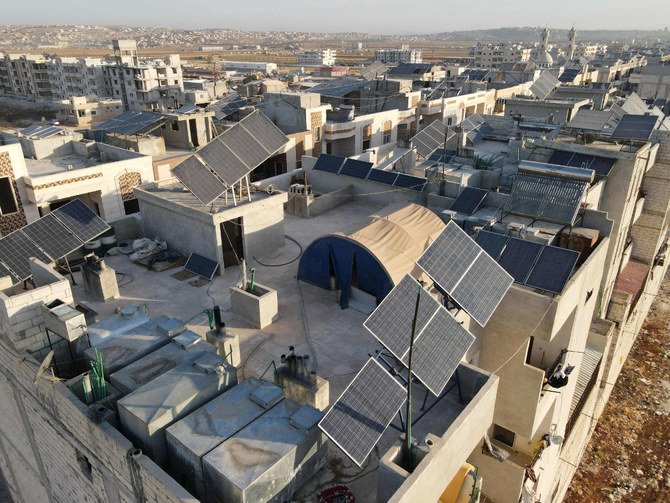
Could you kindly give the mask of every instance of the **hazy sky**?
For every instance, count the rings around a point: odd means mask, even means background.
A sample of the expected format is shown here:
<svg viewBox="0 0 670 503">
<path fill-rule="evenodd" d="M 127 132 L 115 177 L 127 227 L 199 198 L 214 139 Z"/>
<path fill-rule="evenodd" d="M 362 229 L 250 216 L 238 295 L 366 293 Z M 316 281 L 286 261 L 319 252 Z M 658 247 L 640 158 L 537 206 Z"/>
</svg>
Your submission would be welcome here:
<svg viewBox="0 0 670 503">
<path fill-rule="evenodd" d="M 377 33 L 428 33 L 466 29 L 481 29 L 507 26 L 527 26 L 546 25 L 564 28 L 574 23 L 577 29 L 658 29 L 670 24 L 670 0 L 423 0 L 419 1 L 397 0 L 329 0 L 325 1 L 277 0 L 116 0 L 107 1 L 75 0 L 0 0 L 0 24 L 114 24 L 198 28 L 234 28 L 254 30 L 307 31 L 333 32 L 354 31 Z"/>
</svg>

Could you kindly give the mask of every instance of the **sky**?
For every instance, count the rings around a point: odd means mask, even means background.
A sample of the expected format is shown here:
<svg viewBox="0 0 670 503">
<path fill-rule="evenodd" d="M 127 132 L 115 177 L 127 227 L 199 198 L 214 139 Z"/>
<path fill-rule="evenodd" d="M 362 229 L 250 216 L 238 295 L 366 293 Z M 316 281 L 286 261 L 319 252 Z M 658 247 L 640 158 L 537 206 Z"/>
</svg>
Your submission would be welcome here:
<svg viewBox="0 0 670 503">
<path fill-rule="evenodd" d="M 415 34 L 520 26 L 547 26 L 567 29 L 574 23 L 576 29 L 661 29 L 670 24 L 670 0 L 422 0 L 418 1 L 398 0 L 258 0 L 249 1 L 231 0 L 126 0 L 101 1 L 81 0 L 0 0 L 0 24 L 78 24 L 146 26 L 156 26 L 180 28 L 228 28 L 264 31 L 268 30 L 287 31 L 338 32 L 352 31 L 382 34 Z"/>
</svg>

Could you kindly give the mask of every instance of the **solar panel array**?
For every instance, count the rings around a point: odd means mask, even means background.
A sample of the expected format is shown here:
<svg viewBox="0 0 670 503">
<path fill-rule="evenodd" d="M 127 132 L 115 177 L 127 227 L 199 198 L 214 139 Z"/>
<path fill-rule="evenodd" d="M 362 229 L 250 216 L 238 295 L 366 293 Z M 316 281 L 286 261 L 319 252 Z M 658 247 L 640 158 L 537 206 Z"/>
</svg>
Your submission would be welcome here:
<svg viewBox="0 0 670 503">
<path fill-rule="evenodd" d="M 64 129 L 53 126 L 46 125 L 44 126 L 36 124 L 20 130 L 19 132 L 22 134 L 33 138 L 42 139 L 48 138 L 64 132 Z"/>
<path fill-rule="evenodd" d="M 215 116 L 220 119 L 227 117 L 246 105 L 246 102 L 242 99 L 238 93 L 231 93 L 217 101 L 210 104 L 207 109 L 215 112 Z"/>
<path fill-rule="evenodd" d="M 200 108 L 193 104 L 187 104 L 175 110 L 175 113 L 180 114 L 189 114 L 194 112 Z"/>
<path fill-rule="evenodd" d="M 518 172 L 514 181 L 509 199 L 505 207 L 505 212 L 552 222 L 573 225 L 576 220 L 580 206 L 589 185 L 588 182 L 538 173 Z"/>
<path fill-rule="evenodd" d="M 442 148 L 438 148 L 434 153 L 430 155 L 429 160 L 435 162 L 443 162 L 447 163 L 457 155 L 457 151 L 453 150 L 446 150 Z"/>
<path fill-rule="evenodd" d="M 458 225 L 451 221 L 437 238 L 424 252 L 417 263 L 433 280 L 481 326 L 486 324 L 513 282 L 513 278 L 492 260 Z"/>
<path fill-rule="evenodd" d="M 33 257 L 47 263 L 63 258 L 82 246 L 87 242 L 111 228 L 82 203 L 77 199 L 64 205 L 38 220 L 24 227 L 5 236 L 0 239 L 0 274 L 10 275 L 15 282 L 24 281 L 32 275 L 29 258 Z"/>
<path fill-rule="evenodd" d="M 321 430 L 360 467 L 368 456 L 393 418 L 404 404 L 406 397 L 405 388 L 394 378 L 374 359 L 370 359 L 353 380 L 319 423 Z"/>
<path fill-rule="evenodd" d="M 368 81 L 374 80 L 378 77 L 383 75 L 389 71 L 389 67 L 378 61 L 376 61 L 361 70 L 361 77 Z"/>
<path fill-rule="evenodd" d="M 472 215 L 482 203 L 488 192 L 487 190 L 470 187 L 466 187 L 458 196 L 450 208 L 451 210 L 468 215 Z"/>
<path fill-rule="evenodd" d="M 566 128 L 599 132 L 607 126 L 612 116 L 612 112 L 608 110 L 606 111 L 601 111 L 585 109 L 580 109 L 575 115 L 566 125 Z"/>
<path fill-rule="evenodd" d="M 581 72 L 581 68 L 568 68 L 559 76 L 558 80 L 562 83 L 572 83 L 579 74 Z"/>
<path fill-rule="evenodd" d="M 540 76 L 531 86 L 529 90 L 536 97 L 541 100 L 545 100 L 557 86 L 560 83 L 557 77 L 548 71 L 544 71 Z"/>
<path fill-rule="evenodd" d="M 164 116 L 148 112 L 127 111 L 118 116 L 103 122 L 95 126 L 95 130 L 103 131 L 109 133 L 114 133 L 128 135 L 133 135 L 158 126 L 164 121 Z"/>
<path fill-rule="evenodd" d="M 648 141 L 659 119 L 656 115 L 633 115 L 627 114 L 622 117 L 612 134 L 612 138 L 626 140 L 637 140 Z"/>
<path fill-rule="evenodd" d="M 582 168 L 594 170 L 597 176 L 603 177 L 608 175 L 616 162 L 616 159 L 589 155 L 577 153 L 560 151 L 554 151 L 548 162 L 552 164 Z"/>
<path fill-rule="evenodd" d="M 314 165 L 314 170 L 332 173 L 385 184 L 401 189 L 410 189 L 418 192 L 422 192 L 428 180 L 424 178 L 388 171 L 373 168 L 373 164 L 368 162 L 354 159 L 326 154 L 321 154 Z"/>
<path fill-rule="evenodd" d="M 577 251 L 537 243 L 516 238 L 493 232 L 480 230 L 474 240 L 514 278 L 515 282 L 556 294 L 561 294 L 577 262 L 579 255 Z"/>
<path fill-rule="evenodd" d="M 479 114 L 474 114 L 464 119 L 460 125 L 470 142 L 474 143 L 481 140 L 487 135 L 493 132 L 493 128 L 487 124 L 485 119 Z"/>
<path fill-rule="evenodd" d="M 210 204 L 225 191 L 261 164 L 288 142 L 288 138 L 260 111 L 255 111 L 197 151 L 195 155 L 188 158 L 172 170 L 175 175 L 204 205 Z"/>
<path fill-rule="evenodd" d="M 184 266 L 184 269 L 192 272 L 206 279 L 211 280 L 219 267 L 219 262 L 208 258 L 199 254 L 192 252 Z"/>
<path fill-rule="evenodd" d="M 436 120 L 416 134 L 411 140 L 412 145 L 422 157 L 429 158 L 433 152 L 440 147 L 444 147 L 446 133 L 449 137 L 453 136 L 453 133 L 447 132 L 447 127 L 440 120 Z"/>
</svg>

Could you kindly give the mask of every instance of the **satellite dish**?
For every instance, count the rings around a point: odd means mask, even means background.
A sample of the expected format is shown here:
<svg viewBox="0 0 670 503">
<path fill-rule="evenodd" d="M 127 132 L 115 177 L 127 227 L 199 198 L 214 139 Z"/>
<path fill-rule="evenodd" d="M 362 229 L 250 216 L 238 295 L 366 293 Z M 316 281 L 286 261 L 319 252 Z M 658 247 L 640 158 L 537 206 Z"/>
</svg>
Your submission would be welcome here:
<svg viewBox="0 0 670 503">
<path fill-rule="evenodd" d="M 43 376 L 46 371 L 50 366 L 54 356 L 54 352 L 52 349 L 47 355 L 40 366 L 36 374 L 34 384 L 36 384 Z"/>
<path fill-rule="evenodd" d="M 564 437 L 557 435 L 551 434 L 550 437 L 550 441 L 552 445 L 559 445 L 563 444 L 564 441 Z"/>
</svg>

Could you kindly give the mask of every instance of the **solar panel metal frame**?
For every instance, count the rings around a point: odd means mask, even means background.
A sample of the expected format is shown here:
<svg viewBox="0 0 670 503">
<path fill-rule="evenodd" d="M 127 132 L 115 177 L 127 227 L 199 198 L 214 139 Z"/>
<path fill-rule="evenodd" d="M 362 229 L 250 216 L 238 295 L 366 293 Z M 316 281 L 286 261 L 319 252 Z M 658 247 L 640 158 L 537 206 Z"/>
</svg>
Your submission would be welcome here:
<svg viewBox="0 0 670 503">
<path fill-rule="evenodd" d="M 342 175 L 349 176 L 362 179 L 366 179 L 370 171 L 373 167 L 373 164 L 369 162 L 353 159 L 346 159 L 344 163 L 340 169 L 339 174 Z"/>
<path fill-rule="evenodd" d="M 525 283 L 528 286 L 536 288 L 556 294 L 561 294 L 578 260 L 580 255 L 577 251 L 551 246 L 544 246 L 538 258 Z"/>
<path fill-rule="evenodd" d="M 361 467 L 386 429 L 406 400 L 406 389 L 394 378 L 375 359 L 370 359 L 343 392 L 319 423 L 319 427 L 357 466 Z"/>
<path fill-rule="evenodd" d="M 184 266 L 184 269 L 192 272 L 210 281 L 211 281 L 220 266 L 219 262 L 194 252 L 191 253 Z M 209 266 L 209 269 L 206 267 Z"/>
<path fill-rule="evenodd" d="M 417 177 L 410 175 L 399 173 L 393 184 L 394 187 L 405 189 L 409 189 L 418 192 L 422 192 L 427 182 L 427 180 L 423 178 Z"/>
<path fill-rule="evenodd" d="M 328 154 L 321 154 L 318 158 L 312 170 L 327 172 L 337 174 L 340 170 L 344 164 L 347 158 Z"/>
<path fill-rule="evenodd" d="M 498 261 L 507 243 L 509 236 L 507 235 L 484 230 L 480 230 L 475 237 L 475 241 L 493 260 Z"/>
<path fill-rule="evenodd" d="M 537 259 L 542 251 L 543 245 L 535 242 L 511 237 L 507 242 L 506 246 L 498 260 L 498 264 L 506 270 L 514 279 L 518 283 L 524 284 L 532 270 Z"/>
<path fill-rule="evenodd" d="M 51 212 L 55 217 L 77 237 L 85 243 L 95 238 L 111 228 L 107 223 L 98 216 L 78 199 L 75 199 Z"/>
<path fill-rule="evenodd" d="M 415 336 L 415 343 L 424 327 L 441 306 L 420 284 L 409 275 L 405 275 L 401 281 L 394 287 L 364 322 L 363 326 L 385 347 L 399 360 L 403 359 L 409 350 L 411 338 L 412 323 L 415 311 L 417 292 L 420 296 Z"/>
<path fill-rule="evenodd" d="M 630 140 L 635 140 L 648 141 L 658 121 L 658 117 L 654 115 L 637 115 L 625 114 L 620 120 L 610 137 L 617 139 Z"/>
<path fill-rule="evenodd" d="M 556 150 L 552 155 L 548 161 L 549 164 L 554 164 L 558 165 L 576 167 L 594 170 L 597 176 L 604 177 L 608 175 L 616 162 L 616 159 L 562 151 Z"/>
<path fill-rule="evenodd" d="M 444 125 L 438 118 L 410 139 L 411 144 L 417 149 L 417 151 L 422 157 L 427 158 L 438 148 L 444 145 L 446 133 Z"/>
<path fill-rule="evenodd" d="M 578 180 L 548 176 L 537 173 L 518 172 L 512 186 L 512 191 L 505 207 L 506 213 L 529 217 L 550 222 L 573 225 L 576 220 L 581 204 L 589 184 Z"/>
<path fill-rule="evenodd" d="M 241 122 L 227 130 L 218 137 L 219 142 L 230 149 L 235 155 L 246 167 L 248 172 L 254 169 L 268 158 L 269 154 L 260 141 L 258 140 L 243 127 Z"/>
<path fill-rule="evenodd" d="M 417 265 L 424 271 L 457 303 L 481 326 L 485 326 L 513 282 L 513 278 L 501 267 L 454 222 L 450 221 L 440 235 L 428 247 L 417 261 Z"/>
<path fill-rule="evenodd" d="M 30 239 L 50 257 L 54 261 L 66 256 L 85 244 L 78 238 L 54 216 L 52 214 L 48 214 L 21 229 L 28 238 Z"/>
<path fill-rule="evenodd" d="M 419 336 L 415 341 L 412 353 L 412 373 L 436 396 L 440 396 L 465 355 L 474 342 L 476 338 L 467 330 L 443 307 L 439 306 L 434 315 L 424 327 Z M 407 354 L 402 361 L 405 365 L 409 363 Z"/>
<path fill-rule="evenodd" d="M 466 187 L 458 196 L 450 208 L 451 210 L 468 215 L 472 215 L 479 207 L 488 193 L 488 190 L 471 187 Z"/>
<path fill-rule="evenodd" d="M 107 133 L 114 133 L 127 135 L 131 135 L 139 133 L 145 129 L 164 120 L 163 116 L 149 112 L 145 112 L 127 111 L 111 119 L 109 119 L 95 126 L 95 130 L 103 131 Z"/>
<path fill-rule="evenodd" d="M 45 139 L 59 134 L 65 130 L 61 128 L 49 125 L 45 126 L 34 124 L 18 131 L 25 136 L 34 137 L 41 139 Z"/>
<path fill-rule="evenodd" d="M 373 168 L 370 171 L 368 175 L 367 180 L 388 185 L 393 186 L 398 175 L 398 173 L 394 172 L 381 170 Z"/>
<path fill-rule="evenodd" d="M 29 257 L 34 257 L 46 263 L 51 263 L 52 259 L 42 250 L 21 230 L 17 230 L 5 236 L 0 239 L 0 259 L 19 281 L 27 280 L 32 274 L 30 267 Z"/>
<path fill-rule="evenodd" d="M 198 160 L 196 156 L 191 156 L 172 169 L 172 173 L 181 181 L 200 202 L 207 206 L 223 194 L 228 188 L 208 167 Z"/>
</svg>

